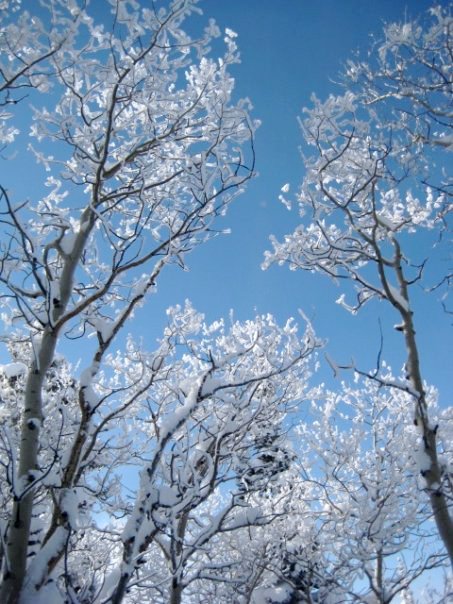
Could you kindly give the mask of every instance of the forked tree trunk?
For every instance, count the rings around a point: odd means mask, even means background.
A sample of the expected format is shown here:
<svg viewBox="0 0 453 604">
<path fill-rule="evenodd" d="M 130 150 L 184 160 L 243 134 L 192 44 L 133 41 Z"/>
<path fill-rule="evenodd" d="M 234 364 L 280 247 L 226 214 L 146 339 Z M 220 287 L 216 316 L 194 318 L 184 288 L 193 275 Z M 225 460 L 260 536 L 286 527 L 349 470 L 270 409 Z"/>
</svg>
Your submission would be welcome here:
<svg viewBox="0 0 453 604">
<path fill-rule="evenodd" d="M 34 479 L 34 472 L 39 472 L 39 438 L 43 419 L 42 398 L 43 385 L 48 370 L 54 358 L 60 327 L 57 322 L 63 315 L 67 307 L 72 291 L 73 276 L 94 223 L 94 216 L 91 208 L 87 208 L 82 215 L 81 222 L 91 226 L 80 231 L 76 240 L 71 254 L 64 257 L 64 265 L 59 282 L 60 288 L 60 301 L 49 310 L 49 321 L 43 332 L 42 338 L 31 365 L 26 383 L 19 455 L 19 463 L 15 480 L 19 482 L 15 487 L 17 492 L 13 506 L 10 525 L 7 530 L 5 552 L 7 562 L 0 592 L 0 604 L 15 604 L 19 602 L 27 571 L 27 559 L 34 499 L 34 490 L 30 489 L 24 496 L 19 496 L 27 484 L 31 484 Z"/>
<path fill-rule="evenodd" d="M 17 491 L 22 491 L 25 485 L 34 481 L 33 471 L 39 471 L 38 462 L 39 438 L 42 419 L 42 389 L 45 376 L 54 355 L 56 343 L 56 335 L 49 327 L 44 333 L 38 357 L 31 365 L 25 389 L 23 417 L 22 421 L 19 466 L 16 479 L 20 482 L 16 487 Z M 6 545 L 5 549 L 7 558 L 6 571 L 0 593 L 0 601 L 4 604 L 18 604 L 26 572 L 27 557 L 34 498 L 34 490 L 30 489 L 27 493 L 14 501 L 11 518 L 11 524 L 8 528 Z"/>
</svg>

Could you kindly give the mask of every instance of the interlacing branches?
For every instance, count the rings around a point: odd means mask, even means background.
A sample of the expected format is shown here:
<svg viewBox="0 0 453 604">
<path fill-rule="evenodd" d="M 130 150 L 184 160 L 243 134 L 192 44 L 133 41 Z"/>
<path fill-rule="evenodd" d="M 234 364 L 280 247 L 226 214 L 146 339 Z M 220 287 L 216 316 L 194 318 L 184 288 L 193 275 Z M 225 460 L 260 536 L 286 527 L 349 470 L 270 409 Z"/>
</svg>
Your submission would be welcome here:
<svg viewBox="0 0 453 604">
<path fill-rule="evenodd" d="M 264 268 L 272 263 L 289 264 L 290 268 L 323 273 L 336 281 L 349 281 L 356 300 L 348 303 L 344 292 L 336 301 L 354 314 L 374 299 L 387 301 L 400 317 L 396 329 L 403 335 L 405 348 L 405 379 L 396 386 L 412 394 L 412 420 L 420 431 L 421 445 L 427 460 L 422 469 L 438 530 L 453 563 L 453 523 L 449 506 L 450 494 L 444 466 L 439 461 L 436 440 L 437 428 L 430 419 L 415 327 L 416 316 L 411 293 L 414 285 L 423 285 L 428 291 L 436 291 L 425 284 L 429 257 L 411 260 L 414 250 L 407 237 L 432 232 L 434 244 L 438 249 L 447 244 L 451 207 L 451 183 L 446 176 L 452 142 L 452 79 L 451 58 L 453 23 L 449 11 L 440 7 L 433 10 L 425 29 L 414 22 L 386 27 L 384 41 L 375 47 L 369 63 L 351 61 L 344 77 L 345 93 L 322 102 L 315 97 L 300 122 L 307 146 L 315 150 L 304 157 L 306 173 L 297 198 L 301 216 L 308 218 L 281 242 L 272 237 L 273 251 L 266 253 Z M 360 373 L 368 375 L 383 385 L 392 385 L 379 373 L 369 373 L 354 367 Z M 442 279 L 434 278 L 445 288 L 450 281 L 448 271 Z"/>
</svg>

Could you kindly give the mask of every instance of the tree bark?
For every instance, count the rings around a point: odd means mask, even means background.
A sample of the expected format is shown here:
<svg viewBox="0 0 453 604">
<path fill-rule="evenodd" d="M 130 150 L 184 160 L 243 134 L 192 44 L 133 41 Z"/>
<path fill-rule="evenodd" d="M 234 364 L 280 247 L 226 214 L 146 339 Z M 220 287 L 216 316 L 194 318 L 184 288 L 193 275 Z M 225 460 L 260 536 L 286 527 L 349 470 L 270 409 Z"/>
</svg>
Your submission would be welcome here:
<svg viewBox="0 0 453 604">
<path fill-rule="evenodd" d="M 52 328 L 47 327 L 43 336 L 38 357 L 32 363 L 26 384 L 22 425 L 19 466 L 16 480 L 20 483 L 15 487 L 19 492 L 16 496 L 13 506 L 12 515 L 12 522 L 8 529 L 6 547 L 7 565 L 0 596 L 0 601 L 5 604 L 16 604 L 19 600 L 25 576 L 31 522 L 34 496 L 34 488 L 30 489 L 23 497 L 19 495 L 28 482 L 33 482 L 33 471 L 39 471 L 38 456 L 40 427 L 43 419 L 42 410 L 42 388 L 45 376 L 54 355 L 57 340 L 56 335 Z"/>
<path fill-rule="evenodd" d="M 172 581 L 171 591 L 170 598 L 170 604 L 181 604 L 182 596 L 182 587 L 181 582 L 180 584 L 175 576 Z"/>
<path fill-rule="evenodd" d="M 421 432 L 424 450 L 430 461 L 430 467 L 421 471 L 428 489 L 431 507 L 438 531 L 448 553 L 450 563 L 453 569 L 453 522 L 448 507 L 447 499 L 442 487 L 442 474 L 437 453 L 437 427 L 430 425 L 426 398 L 423 383 L 413 321 L 412 312 L 404 309 L 399 311 L 403 318 L 407 358 L 406 368 L 408 373 L 409 380 L 418 396 L 414 417 L 414 422 Z M 404 281 L 401 272 L 398 277 L 404 291 L 406 281 Z M 407 292 L 405 298 L 407 299 Z"/>
<path fill-rule="evenodd" d="M 7 532 L 5 552 L 6 558 L 5 571 L 0 592 L 0 603 L 5 604 L 15 604 L 19 602 L 26 574 L 28 546 L 32 516 L 35 489 L 31 488 L 21 497 L 25 486 L 32 483 L 34 479 L 34 472 L 39 472 L 39 438 L 43 419 L 42 398 L 42 391 L 46 374 L 53 360 L 61 326 L 57 323 L 63 315 L 70 299 L 74 274 L 94 222 L 92 210 L 88 207 L 81 217 L 81 224 L 88 223 L 90 227 L 80 231 L 71 254 L 65 257 L 63 269 L 59 280 L 61 297 L 58 305 L 49 309 L 49 320 L 43 331 L 42 339 L 32 361 L 25 388 L 23 417 L 22 422 L 18 470 L 16 476 L 15 499 L 11 516 L 12 520 Z"/>
</svg>

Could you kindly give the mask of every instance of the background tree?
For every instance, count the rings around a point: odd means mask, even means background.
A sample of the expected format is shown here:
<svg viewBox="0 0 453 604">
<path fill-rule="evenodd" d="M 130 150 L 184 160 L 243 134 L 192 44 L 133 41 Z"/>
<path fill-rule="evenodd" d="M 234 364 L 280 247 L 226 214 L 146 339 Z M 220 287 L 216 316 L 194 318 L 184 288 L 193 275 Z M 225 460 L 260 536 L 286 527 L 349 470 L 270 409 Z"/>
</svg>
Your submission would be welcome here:
<svg viewBox="0 0 453 604">
<path fill-rule="evenodd" d="M 424 454 L 417 443 L 417 430 L 406 413 L 411 401 L 410 395 L 400 390 L 385 388 L 370 379 L 358 380 L 352 387 L 343 382 L 337 392 L 319 389 L 305 418 L 298 428 L 303 479 L 312 485 L 308 512 L 319 527 L 319 546 L 326 560 L 325 574 L 336 587 L 338 601 L 355 602 L 371 601 L 382 604 L 392 602 L 427 570 L 444 565 L 446 557 L 441 548 L 431 518 L 431 511 L 423 493 L 423 480 L 419 475 L 419 456 Z M 433 416 L 437 415 L 435 392 L 427 391 Z M 448 442 L 448 432 L 440 435 L 441 445 Z M 394 380 L 387 367 L 385 379 Z"/>
<path fill-rule="evenodd" d="M 395 328 L 404 336 L 406 377 L 394 385 L 412 394 L 412 418 L 419 431 L 424 454 L 420 468 L 440 535 L 453 563 L 453 524 L 450 512 L 451 494 L 448 460 L 442 457 L 437 444 L 437 426 L 430 418 L 415 328 L 416 312 L 411 293 L 415 285 L 426 284 L 429 292 L 436 285 L 448 286 L 450 279 L 448 271 L 429 282 L 429 258 L 423 257 L 423 249 L 445 249 L 451 209 L 451 181 L 447 178 L 453 124 L 451 110 L 452 88 L 451 70 L 452 19 L 447 9 L 432 9 L 429 23 L 423 28 L 415 23 L 387 26 L 383 43 L 375 46 L 369 63 L 351 62 L 345 77 L 347 92 L 322 102 L 314 96 L 312 108 L 306 110 L 301 125 L 306 143 L 314 149 L 313 155 L 304 157 L 306 172 L 298 197 L 300 213 L 307 220 L 281 242 L 273 238 L 273 251 L 266 254 L 265 267 L 273 262 L 289 264 L 291 268 L 320 272 L 345 285 L 338 302 L 354 313 L 373 300 L 383 300 L 393 308 L 399 320 Z M 372 377 L 388 385 L 378 369 Z M 427 232 L 433 235 L 428 244 L 424 236 Z M 346 303 L 346 293 L 356 298 Z M 418 246 L 413 243 L 414 236 L 419 238 Z"/>
<path fill-rule="evenodd" d="M 170 590 L 163 601 L 180 602 L 184 590 L 198 579 L 224 581 L 222 574 L 230 563 L 223 550 L 219 561 L 214 565 L 212 547 L 218 547 L 219 535 L 255 525 L 268 524 L 283 514 L 283 503 L 278 510 L 271 505 L 264 506 L 254 495 L 263 488 L 263 474 L 259 481 L 247 482 L 246 492 L 236 486 L 248 472 L 244 467 L 244 458 L 253 457 L 257 436 L 267 431 L 270 421 L 276 427 L 282 425 L 289 407 L 299 401 L 306 387 L 300 380 L 305 358 L 316 343 L 307 332 L 308 341 L 304 344 L 298 343 L 294 327 L 288 325 L 278 334 L 278 328 L 269 316 L 243 325 L 236 323 L 228 334 L 219 323 L 207 331 L 219 334 L 214 341 L 188 342 L 191 351 L 183 357 L 181 364 L 174 363 L 170 374 L 148 393 L 153 416 L 163 420 L 156 427 L 158 444 L 142 478 L 141 493 L 137 501 L 138 518 L 132 514 L 122 536 L 125 547 L 130 548 L 129 565 L 133 564 L 143 549 L 143 509 L 147 510 L 152 529 L 156 534 L 155 541 L 161 550 L 168 565 Z M 123 553 L 122 568 L 126 567 Z"/>
<path fill-rule="evenodd" d="M 238 602 L 237 604 L 292 601 L 309 602 L 318 590 L 324 567 L 322 555 L 317 546 L 317 534 L 316 517 L 310 513 L 309 496 L 312 486 L 300 480 L 300 467 L 296 461 L 266 488 L 249 494 L 247 500 L 267 514 L 273 521 L 253 525 L 220 535 L 211 551 L 213 565 L 210 571 L 213 581 L 199 580 L 194 583 L 190 592 L 192 598 L 199 601 Z M 230 566 L 224 564 L 228 559 Z M 328 584 L 327 577 L 323 587 Z"/>
<path fill-rule="evenodd" d="M 33 488 L 32 516 L 27 551 L 29 560 L 24 579 L 22 601 L 59 602 L 68 597 L 74 602 L 137 602 L 151 595 L 156 602 L 180 602 L 185 589 L 197 582 L 227 582 L 230 567 L 235 563 L 221 550 L 216 553 L 223 536 L 248 527 L 269 525 L 288 511 L 284 504 L 291 494 L 279 493 L 278 506 L 256 495 L 263 489 L 263 478 L 247 485 L 247 492 L 236 487 L 244 473 L 244 458 L 254 459 L 255 443 L 260 432 L 266 435 L 270 421 L 276 429 L 306 390 L 302 375 L 308 376 L 308 357 L 316 343 L 309 331 L 301 342 L 292 323 L 280 329 L 270 317 L 260 317 L 245 324 L 235 323 L 228 329 L 220 322 L 206 325 L 189 304 L 171 309 L 169 322 L 157 352 L 147 353 L 130 339 L 126 350 L 107 357 L 91 386 L 91 397 L 97 397 L 90 430 L 72 484 L 67 483 L 66 474 L 83 419 L 76 401 L 83 386 L 66 361 L 59 356 L 47 373 L 43 395 L 44 424 L 38 451 L 38 466 L 25 482 L 14 472 L 20 436 L 17 407 L 23 403 L 26 365 L 19 360 L 2 367 L 4 415 L 0 460 L 5 471 L 1 491 L 4 505 L 3 534 L 7 538 L 14 496 L 20 497 Z M 16 359 L 27 359 L 30 350 L 25 343 L 16 347 Z M 2 564 L 9 564 L 6 543 Z"/>
</svg>

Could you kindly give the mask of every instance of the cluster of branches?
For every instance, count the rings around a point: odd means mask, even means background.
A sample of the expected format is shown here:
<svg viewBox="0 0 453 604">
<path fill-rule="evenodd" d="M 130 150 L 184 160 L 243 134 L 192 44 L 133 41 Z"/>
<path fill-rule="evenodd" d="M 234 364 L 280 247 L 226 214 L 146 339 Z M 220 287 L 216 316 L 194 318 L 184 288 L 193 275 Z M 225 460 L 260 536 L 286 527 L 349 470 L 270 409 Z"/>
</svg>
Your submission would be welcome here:
<svg viewBox="0 0 453 604">
<path fill-rule="evenodd" d="M 300 213 L 308 219 L 280 242 L 273 238 L 273 251 L 266 253 L 265 267 L 272 263 L 288 263 L 291 268 L 326 274 L 335 281 L 352 284 L 336 301 L 354 314 L 373 300 L 385 301 L 397 314 L 399 321 L 395 327 L 403 335 L 405 348 L 405 373 L 401 380 L 389 381 L 379 369 L 369 375 L 382 385 L 390 385 L 411 394 L 413 402 L 407 409 L 420 433 L 420 445 L 423 455 L 420 471 L 425 481 L 438 531 L 453 563 L 453 520 L 451 516 L 451 477 L 449 464 L 441 459 L 437 439 L 438 426 L 431 418 L 420 361 L 421 354 L 415 331 L 415 312 L 411 293 L 414 287 L 422 285 L 428 293 L 449 287 L 451 276 L 447 269 L 437 282 L 426 283 L 430 258 L 414 258 L 424 247 L 422 243 L 414 246 L 410 238 L 419 235 L 421 243 L 425 232 L 433 234 L 430 244 L 446 253 L 450 228 L 452 184 L 448 171 L 453 138 L 453 116 L 451 108 L 453 89 L 452 73 L 453 22 L 448 8 L 432 8 L 427 26 L 423 27 L 414 22 L 385 27 L 385 40 L 376 47 L 369 62 L 350 62 L 343 81 L 347 91 L 323 102 L 315 98 L 300 123 L 307 145 L 314 148 L 314 153 L 305 157 L 306 174 L 297 197 Z M 346 293 L 352 291 L 355 300 L 346 303 Z"/>
</svg>

